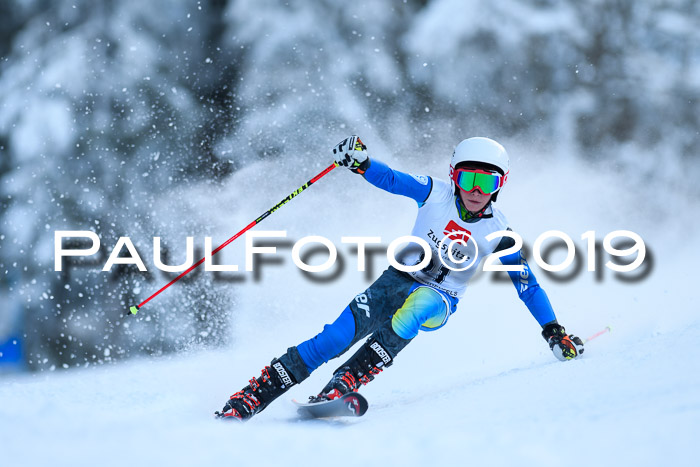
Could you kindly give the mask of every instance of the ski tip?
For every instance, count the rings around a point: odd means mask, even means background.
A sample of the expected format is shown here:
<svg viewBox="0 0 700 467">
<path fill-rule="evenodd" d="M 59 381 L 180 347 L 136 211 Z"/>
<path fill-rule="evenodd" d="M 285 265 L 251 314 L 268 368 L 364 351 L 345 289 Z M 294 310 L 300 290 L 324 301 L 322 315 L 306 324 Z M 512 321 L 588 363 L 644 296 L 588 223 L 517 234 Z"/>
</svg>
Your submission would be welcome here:
<svg viewBox="0 0 700 467">
<path fill-rule="evenodd" d="M 137 306 L 131 306 L 129 309 L 129 313 L 126 314 L 129 314 L 136 315 L 138 312 L 139 307 Z"/>
<path fill-rule="evenodd" d="M 363 416 L 367 412 L 369 405 L 367 400 L 363 396 L 358 393 L 351 393 L 344 396 L 343 400 L 350 404 L 348 408 L 352 407 L 352 409 L 355 413 L 356 416 Z"/>
<path fill-rule="evenodd" d="M 358 417 L 362 416 L 366 413 L 369 404 L 363 396 L 355 392 L 351 392 L 339 398 L 325 401 L 309 402 L 305 403 L 299 402 L 294 399 L 291 400 L 297 407 L 297 411 L 302 418 L 324 418 L 347 417 Z"/>
</svg>

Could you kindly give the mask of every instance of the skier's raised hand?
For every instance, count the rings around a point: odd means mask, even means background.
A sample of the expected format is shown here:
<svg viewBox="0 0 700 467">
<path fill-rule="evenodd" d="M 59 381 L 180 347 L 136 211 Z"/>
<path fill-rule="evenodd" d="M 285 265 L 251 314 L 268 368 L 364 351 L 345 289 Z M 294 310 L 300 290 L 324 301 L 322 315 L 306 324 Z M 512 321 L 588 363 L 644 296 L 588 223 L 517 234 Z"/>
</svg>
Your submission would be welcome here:
<svg viewBox="0 0 700 467">
<path fill-rule="evenodd" d="M 332 150 L 336 163 L 340 166 L 348 168 L 355 173 L 362 174 L 366 171 L 370 164 L 370 160 L 368 156 L 366 147 L 357 135 L 352 135 L 337 144 Z"/>
<path fill-rule="evenodd" d="M 578 337 L 571 334 L 567 335 L 564 327 L 556 323 L 549 323 L 543 328 L 542 335 L 548 343 L 556 358 L 562 361 L 570 360 L 576 358 L 584 352 L 584 346 L 582 340 Z"/>
</svg>

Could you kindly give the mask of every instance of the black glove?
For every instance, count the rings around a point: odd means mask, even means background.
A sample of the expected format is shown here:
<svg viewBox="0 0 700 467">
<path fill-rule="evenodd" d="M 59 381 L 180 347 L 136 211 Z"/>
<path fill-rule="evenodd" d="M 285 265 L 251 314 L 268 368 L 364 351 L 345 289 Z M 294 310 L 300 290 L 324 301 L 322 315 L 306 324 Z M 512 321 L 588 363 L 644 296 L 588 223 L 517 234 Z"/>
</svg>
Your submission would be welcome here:
<svg viewBox="0 0 700 467">
<path fill-rule="evenodd" d="M 367 149 L 358 136 L 353 135 L 338 143 L 332 150 L 337 166 L 345 167 L 355 173 L 362 174 L 370 167 L 370 160 L 367 153 Z"/>
<path fill-rule="evenodd" d="M 583 341 L 578 337 L 571 334 L 567 335 L 564 327 L 555 322 L 546 324 L 543 328 L 542 335 L 548 343 L 556 358 L 562 361 L 571 360 L 581 355 L 584 351 Z"/>
</svg>

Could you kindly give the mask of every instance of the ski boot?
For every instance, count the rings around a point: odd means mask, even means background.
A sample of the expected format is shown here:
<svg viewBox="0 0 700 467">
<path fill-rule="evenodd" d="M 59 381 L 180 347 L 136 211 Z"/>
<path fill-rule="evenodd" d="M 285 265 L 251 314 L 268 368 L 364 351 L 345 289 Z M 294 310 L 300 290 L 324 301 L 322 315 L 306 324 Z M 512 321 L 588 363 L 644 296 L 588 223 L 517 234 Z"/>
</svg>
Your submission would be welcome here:
<svg viewBox="0 0 700 467">
<path fill-rule="evenodd" d="M 393 359 L 380 343 L 371 337 L 352 357 L 334 372 L 333 376 L 329 382 L 317 396 L 310 396 L 308 401 L 312 403 L 333 400 L 339 398 L 348 393 L 357 391 L 361 385 L 365 385 L 372 381 L 384 368 L 389 366 L 393 363 Z"/>
<path fill-rule="evenodd" d="M 271 366 L 266 366 L 262 371 L 261 378 L 252 378 L 242 390 L 232 395 L 223 408 L 221 412 L 215 412 L 216 417 L 224 419 L 231 419 L 246 420 L 265 409 L 269 404 L 296 383 L 291 374 L 277 358 L 271 362 Z"/>
</svg>

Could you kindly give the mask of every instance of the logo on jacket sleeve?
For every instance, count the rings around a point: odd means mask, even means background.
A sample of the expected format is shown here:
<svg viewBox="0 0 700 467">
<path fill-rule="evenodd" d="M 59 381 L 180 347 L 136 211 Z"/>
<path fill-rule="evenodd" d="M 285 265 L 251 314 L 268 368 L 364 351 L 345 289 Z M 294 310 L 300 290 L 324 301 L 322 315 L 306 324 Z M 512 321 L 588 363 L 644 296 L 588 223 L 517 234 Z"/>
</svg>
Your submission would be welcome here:
<svg viewBox="0 0 700 467">
<path fill-rule="evenodd" d="M 416 175 L 410 174 L 413 178 L 421 184 L 423 185 L 427 185 L 429 181 L 428 177 L 424 175 Z"/>
</svg>

